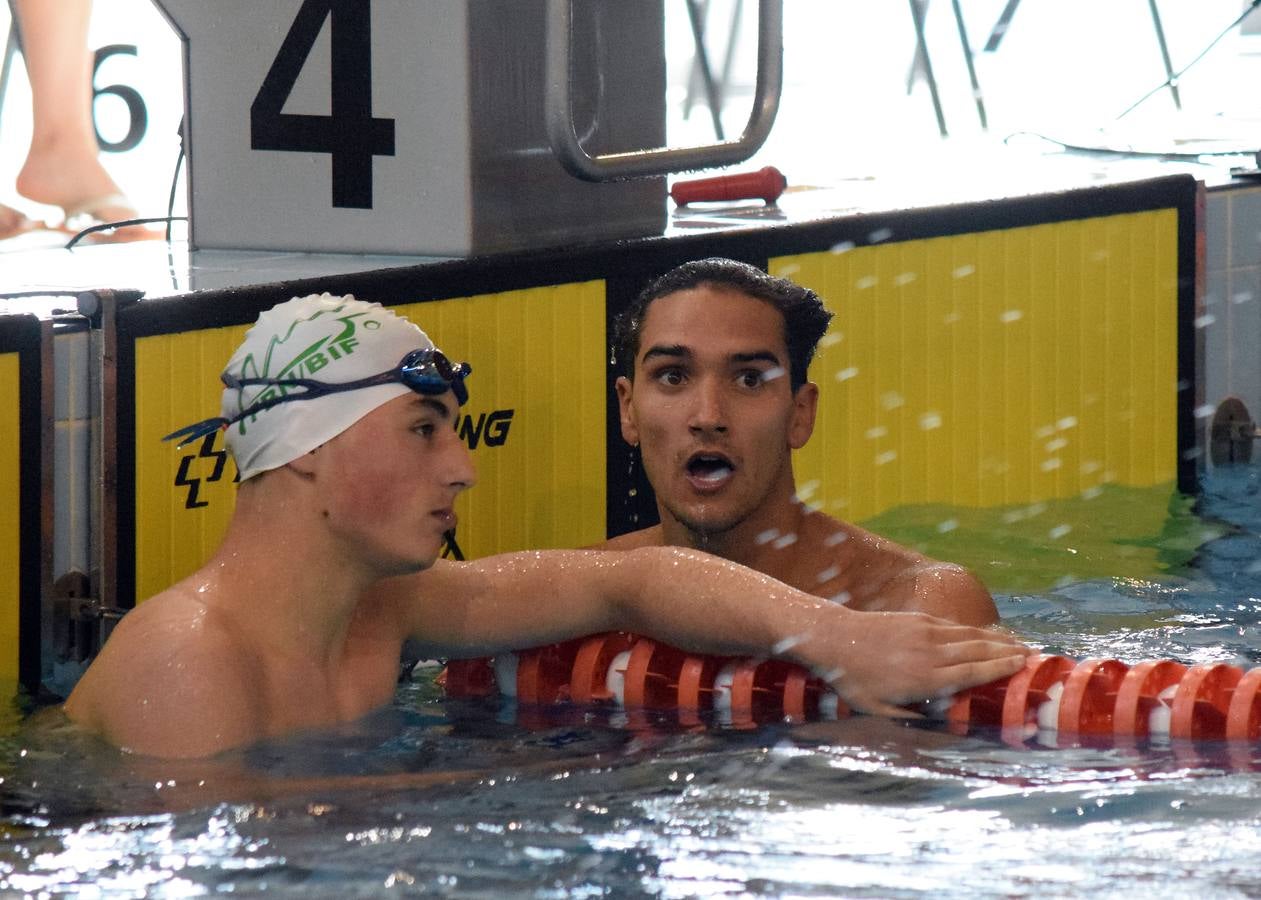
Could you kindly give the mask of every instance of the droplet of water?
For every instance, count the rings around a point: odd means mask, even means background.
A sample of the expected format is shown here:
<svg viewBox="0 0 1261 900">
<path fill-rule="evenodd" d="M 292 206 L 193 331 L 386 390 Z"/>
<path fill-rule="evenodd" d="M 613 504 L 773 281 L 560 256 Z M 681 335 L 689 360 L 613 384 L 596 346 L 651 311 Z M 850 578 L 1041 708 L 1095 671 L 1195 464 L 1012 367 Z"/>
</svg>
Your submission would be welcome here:
<svg viewBox="0 0 1261 900">
<path fill-rule="evenodd" d="M 830 252 L 834 254 L 842 254 L 854 249 L 855 249 L 856 245 L 854 241 L 845 240 L 835 244 L 830 248 Z"/>
<path fill-rule="evenodd" d="M 943 424 L 942 416 L 937 411 L 928 411 L 921 415 L 919 419 L 919 425 L 922 430 L 930 430 L 938 428 Z"/>
<path fill-rule="evenodd" d="M 893 235 L 892 229 L 886 227 L 873 230 L 868 236 L 868 242 L 874 244 L 889 240 Z"/>
<path fill-rule="evenodd" d="M 878 278 L 874 276 L 865 276 L 856 280 L 855 285 L 856 289 L 863 290 L 870 289 L 878 284 Z"/>
<path fill-rule="evenodd" d="M 795 493 L 795 499 L 799 502 L 805 502 L 810 499 L 821 486 L 821 481 L 818 479 L 813 479 L 804 483 L 798 487 Z"/>
<path fill-rule="evenodd" d="M 948 519 L 942 521 L 937 524 L 936 529 L 938 532 L 943 534 L 955 530 L 958 526 L 957 520 L 953 519 Z"/>
<path fill-rule="evenodd" d="M 881 404 L 887 411 L 901 407 L 905 402 L 903 396 L 894 391 L 889 391 L 881 394 Z"/>
<path fill-rule="evenodd" d="M 772 647 L 772 653 L 777 656 L 781 655 L 801 643 L 806 639 L 806 635 L 796 635 L 787 637 L 775 643 Z"/>
<path fill-rule="evenodd" d="M 759 545 L 765 544 L 773 540 L 780 535 L 777 529 L 769 529 L 761 532 L 755 537 L 755 543 Z"/>
<path fill-rule="evenodd" d="M 856 376 L 859 371 L 857 367 L 851 366 L 838 371 L 835 375 L 835 380 L 839 382 L 848 380 Z"/>
<path fill-rule="evenodd" d="M 761 380 L 764 382 L 769 382 L 773 380 L 784 376 L 786 373 L 782 367 L 774 366 L 764 371 L 760 376 Z"/>
<path fill-rule="evenodd" d="M 1023 311 L 1015 309 L 1002 312 L 999 317 L 1000 321 L 1006 324 L 1012 323 L 1021 320 L 1023 317 Z"/>
<path fill-rule="evenodd" d="M 975 273 L 976 267 L 970 264 L 965 264 L 954 269 L 952 273 L 954 278 L 959 279 L 967 277 Z"/>
<path fill-rule="evenodd" d="M 875 440 L 883 437 L 887 435 L 887 428 L 883 426 L 875 426 L 866 430 L 865 437 L 870 440 Z"/>
<path fill-rule="evenodd" d="M 917 280 L 917 274 L 912 272 L 904 272 L 896 276 L 894 280 L 894 286 L 901 287 L 911 283 Z"/>
</svg>

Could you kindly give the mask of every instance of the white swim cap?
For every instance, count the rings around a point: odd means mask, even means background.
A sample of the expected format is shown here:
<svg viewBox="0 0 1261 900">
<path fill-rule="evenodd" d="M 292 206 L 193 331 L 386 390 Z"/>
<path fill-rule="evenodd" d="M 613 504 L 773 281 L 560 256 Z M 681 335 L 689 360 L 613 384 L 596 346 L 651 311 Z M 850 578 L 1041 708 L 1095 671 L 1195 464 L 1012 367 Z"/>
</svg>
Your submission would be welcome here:
<svg viewBox="0 0 1261 900">
<path fill-rule="evenodd" d="M 290 299 L 262 313 L 226 366 L 225 373 L 239 379 L 310 379 L 330 383 L 345 383 L 387 372 L 413 350 L 434 348 L 433 343 L 419 327 L 379 304 L 326 293 Z M 397 381 L 296 402 L 282 402 L 232 424 L 227 427 L 226 443 L 235 460 L 241 481 L 288 463 L 340 434 L 368 413 L 392 399 L 411 392 L 405 384 Z M 283 394 L 286 388 L 265 384 L 228 387 L 222 392 L 221 415 L 230 421 L 258 401 Z M 302 389 L 288 388 L 290 393 L 300 393 Z"/>
</svg>

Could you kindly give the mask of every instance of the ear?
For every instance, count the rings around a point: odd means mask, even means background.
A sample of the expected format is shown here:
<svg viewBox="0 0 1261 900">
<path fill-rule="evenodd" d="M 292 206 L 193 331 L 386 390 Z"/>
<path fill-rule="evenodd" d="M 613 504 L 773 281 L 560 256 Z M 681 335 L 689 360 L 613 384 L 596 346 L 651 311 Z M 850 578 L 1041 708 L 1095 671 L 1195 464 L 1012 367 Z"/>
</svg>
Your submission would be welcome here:
<svg viewBox="0 0 1261 900">
<path fill-rule="evenodd" d="M 625 376 L 619 376 L 614 384 L 618 400 L 621 431 L 623 439 L 632 446 L 638 446 L 640 438 L 632 405 L 633 383 Z"/>
<path fill-rule="evenodd" d="M 804 446 L 812 435 L 817 412 L 818 386 L 812 382 L 807 382 L 795 391 L 793 399 L 793 408 L 789 425 L 788 434 L 790 449 L 797 450 Z"/>
<path fill-rule="evenodd" d="M 317 472 L 322 458 L 319 452 L 323 444 L 289 462 L 284 466 L 305 480 L 314 480 L 317 476 Z"/>
</svg>

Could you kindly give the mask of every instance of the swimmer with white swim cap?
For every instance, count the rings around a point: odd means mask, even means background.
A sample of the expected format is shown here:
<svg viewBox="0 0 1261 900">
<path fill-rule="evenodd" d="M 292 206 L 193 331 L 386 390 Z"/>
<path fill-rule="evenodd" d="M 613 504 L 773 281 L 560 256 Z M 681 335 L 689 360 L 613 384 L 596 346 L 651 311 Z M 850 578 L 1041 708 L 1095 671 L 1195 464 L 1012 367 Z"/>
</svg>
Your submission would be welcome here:
<svg viewBox="0 0 1261 900">
<path fill-rule="evenodd" d="M 205 420 L 172 433 L 164 439 L 179 439 L 181 446 L 220 428 L 227 429 L 226 443 L 236 462 L 241 481 L 291 461 L 335 437 L 378 406 L 410 391 L 433 395 L 452 390 L 460 406 L 468 401 L 464 379 L 472 370 L 466 362 L 453 366 L 419 327 L 378 304 L 323 293 L 290 300 L 262 313 L 220 375 L 225 385 L 219 418 Z M 340 393 L 335 403 L 295 402 L 312 400 Z"/>
<path fill-rule="evenodd" d="M 123 618 L 64 706 L 70 718 L 122 748 L 159 757 L 203 757 L 269 738 L 354 720 L 391 701 L 405 639 L 435 659 L 480 656 L 611 630 L 636 631 L 694 652 L 781 657 L 825 674 L 852 709 L 899 715 L 899 705 L 1012 675 L 1030 651 L 1010 636 L 913 614 L 871 614 L 846 610 L 745 568 L 691 550 L 657 547 L 619 553 L 551 551 L 508 554 L 465 563 L 437 559 L 445 532 L 454 525 L 453 500 L 475 481 L 471 456 L 453 428 L 469 368 L 450 364 L 420 329 L 379 305 L 327 294 L 293 299 L 263 313 L 225 369 L 222 414 L 170 435 L 188 442 L 224 427 L 242 478 L 228 531 L 211 559 L 193 574 L 137 606 Z"/>
</svg>

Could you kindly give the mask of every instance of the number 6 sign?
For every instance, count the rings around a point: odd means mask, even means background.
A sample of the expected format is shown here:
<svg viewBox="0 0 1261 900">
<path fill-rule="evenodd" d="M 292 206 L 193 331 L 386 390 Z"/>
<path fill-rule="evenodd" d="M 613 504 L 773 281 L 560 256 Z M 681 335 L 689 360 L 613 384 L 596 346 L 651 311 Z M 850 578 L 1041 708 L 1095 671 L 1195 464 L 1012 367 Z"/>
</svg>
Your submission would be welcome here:
<svg viewBox="0 0 1261 900">
<path fill-rule="evenodd" d="M 664 181 L 660 176 L 594 184 L 567 173 L 550 149 L 545 112 L 547 0 L 154 0 L 184 40 L 186 116 L 192 243 L 199 247 L 461 255 L 660 232 L 665 220 Z M 664 142 L 665 74 L 661 0 L 583 0 L 573 4 L 570 113 L 583 150 L 597 154 L 658 147 Z"/>
</svg>

